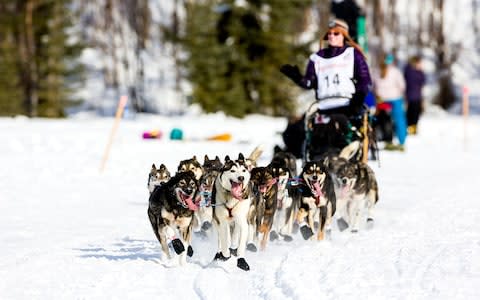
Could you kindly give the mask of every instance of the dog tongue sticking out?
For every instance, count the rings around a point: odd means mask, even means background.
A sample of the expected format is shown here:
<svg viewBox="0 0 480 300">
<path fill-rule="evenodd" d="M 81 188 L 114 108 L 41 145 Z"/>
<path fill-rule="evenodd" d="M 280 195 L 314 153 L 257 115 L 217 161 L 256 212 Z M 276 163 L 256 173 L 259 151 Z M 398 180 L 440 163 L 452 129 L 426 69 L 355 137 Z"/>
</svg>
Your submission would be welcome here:
<svg viewBox="0 0 480 300">
<path fill-rule="evenodd" d="M 180 193 L 179 193 L 182 200 L 187 206 L 190 210 L 194 211 L 198 209 L 198 207 L 193 201 L 193 197 L 190 195 L 186 194 L 181 191 Z"/>
<path fill-rule="evenodd" d="M 244 184 L 232 181 L 231 182 L 231 193 L 233 197 L 240 200 L 241 198 L 242 200 L 243 189 L 243 185 Z"/>
<path fill-rule="evenodd" d="M 317 197 L 322 195 L 322 192 L 321 187 L 318 181 L 317 181 L 313 183 L 314 193 L 315 191 L 315 196 L 317 196 Z"/>
</svg>

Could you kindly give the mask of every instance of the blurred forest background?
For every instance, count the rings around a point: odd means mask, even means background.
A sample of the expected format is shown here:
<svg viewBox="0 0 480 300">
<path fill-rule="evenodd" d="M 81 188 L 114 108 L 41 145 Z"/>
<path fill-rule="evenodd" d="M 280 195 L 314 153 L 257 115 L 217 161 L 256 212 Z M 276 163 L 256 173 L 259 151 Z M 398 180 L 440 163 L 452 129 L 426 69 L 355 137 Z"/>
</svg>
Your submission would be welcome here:
<svg viewBox="0 0 480 300">
<path fill-rule="evenodd" d="M 432 87 L 427 100 L 448 109 L 459 100 L 462 85 L 480 77 L 480 0 L 431 0 L 413 1 L 391 0 L 101 0 L 1 0 L 0 5 L 0 115 L 9 116 L 21 114 L 32 117 L 64 117 L 74 110 L 92 110 L 104 115 L 112 113 L 112 105 L 123 93 L 129 96 L 129 107 L 133 112 L 181 113 L 182 107 L 196 102 L 206 112 L 223 111 L 230 115 L 241 117 L 247 114 L 256 113 L 278 116 L 288 116 L 295 111 L 300 90 L 292 85 L 278 70 L 284 63 L 297 64 L 302 70 L 310 53 L 318 50 L 320 36 L 329 20 L 335 16 L 346 19 L 351 25 L 351 33 L 367 51 L 370 67 L 375 69 L 378 57 L 387 51 L 395 54 L 399 64 L 405 63 L 410 55 L 422 54 L 429 72 L 429 83 Z"/>
</svg>

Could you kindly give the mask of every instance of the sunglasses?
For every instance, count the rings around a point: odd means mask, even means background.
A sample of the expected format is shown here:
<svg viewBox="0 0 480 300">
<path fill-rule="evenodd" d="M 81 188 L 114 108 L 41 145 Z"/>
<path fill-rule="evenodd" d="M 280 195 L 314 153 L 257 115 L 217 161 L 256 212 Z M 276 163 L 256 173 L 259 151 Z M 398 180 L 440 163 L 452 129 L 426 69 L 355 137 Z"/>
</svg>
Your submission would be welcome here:
<svg viewBox="0 0 480 300">
<path fill-rule="evenodd" d="M 342 33 L 338 32 L 328 32 L 327 35 L 328 36 L 332 35 L 337 36 L 338 36 Z"/>
</svg>

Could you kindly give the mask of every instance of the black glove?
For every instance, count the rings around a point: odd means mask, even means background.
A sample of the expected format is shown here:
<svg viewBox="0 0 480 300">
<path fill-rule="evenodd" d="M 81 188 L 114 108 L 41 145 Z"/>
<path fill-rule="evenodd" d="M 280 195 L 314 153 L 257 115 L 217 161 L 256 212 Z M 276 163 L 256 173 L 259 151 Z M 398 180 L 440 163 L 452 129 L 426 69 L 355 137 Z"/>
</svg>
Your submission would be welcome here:
<svg viewBox="0 0 480 300">
<path fill-rule="evenodd" d="M 294 82 L 298 85 L 301 81 L 303 77 L 300 72 L 298 66 L 294 66 L 287 64 L 280 66 L 280 72 L 281 72 L 288 77 Z"/>
</svg>

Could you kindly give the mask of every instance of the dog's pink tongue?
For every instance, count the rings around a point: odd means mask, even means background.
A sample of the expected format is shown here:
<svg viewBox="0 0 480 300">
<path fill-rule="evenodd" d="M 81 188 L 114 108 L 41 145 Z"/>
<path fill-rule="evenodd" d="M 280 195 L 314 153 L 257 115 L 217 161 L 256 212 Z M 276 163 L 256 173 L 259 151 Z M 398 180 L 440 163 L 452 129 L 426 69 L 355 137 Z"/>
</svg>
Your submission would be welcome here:
<svg viewBox="0 0 480 300">
<path fill-rule="evenodd" d="M 232 186 L 231 191 L 232 196 L 237 199 L 241 199 L 242 197 L 242 184 L 238 183 L 232 182 Z"/>
<path fill-rule="evenodd" d="M 322 194 L 321 188 L 319 183 L 317 182 L 316 181 L 313 185 L 315 192 L 316 196 L 321 196 Z"/>
<path fill-rule="evenodd" d="M 184 195 L 183 199 L 187 205 L 190 210 L 194 211 L 198 209 L 198 206 L 193 202 L 193 198 L 191 197 L 187 197 Z"/>
</svg>

